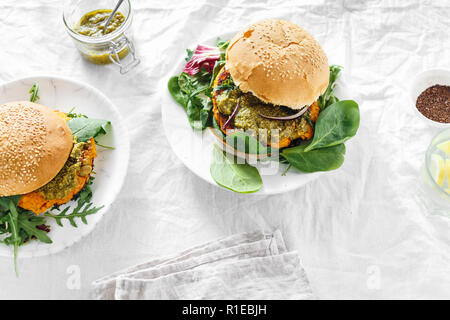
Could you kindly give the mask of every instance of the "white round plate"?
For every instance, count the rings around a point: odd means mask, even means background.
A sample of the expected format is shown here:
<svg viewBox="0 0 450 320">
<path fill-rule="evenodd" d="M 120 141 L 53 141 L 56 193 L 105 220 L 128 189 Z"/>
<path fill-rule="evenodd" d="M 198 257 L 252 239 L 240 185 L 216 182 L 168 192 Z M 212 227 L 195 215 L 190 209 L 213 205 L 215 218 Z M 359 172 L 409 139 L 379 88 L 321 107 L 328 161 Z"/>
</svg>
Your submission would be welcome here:
<svg viewBox="0 0 450 320">
<path fill-rule="evenodd" d="M 213 145 L 217 143 L 217 139 L 208 128 L 202 132 L 195 131 L 191 128 L 184 109 L 172 99 L 166 85 L 162 90 L 164 91 L 162 102 L 162 119 L 165 132 L 173 151 L 186 166 L 197 175 L 206 181 L 217 186 L 210 173 L 210 166 L 212 157 Z M 263 183 L 262 189 L 254 194 L 261 195 L 266 195 L 284 193 L 298 188 L 317 178 L 325 172 L 310 173 L 306 174 L 293 169 L 289 170 L 286 175 L 282 175 L 288 166 L 274 161 L 270 169 L 260 164 L 256 165 L 262 177 Z M 167 78 L 165 84 L 169 81 L 170 77 L 174 75 L 180 74 L 183 68 L 186 63 L 180 53 L 180 63 L 171 71 L 171 76 Z M 198 43 L 209 45 L 215 45 L 217 36 L 208 40 Z M 227 33 L 219 36 L 222 40 L 231 39 L 235 33 Z M 194 49 L 197 44 L 193 44 L 190 48 Z"/>
<path fill-rule="evenodd" d="M 436 85 L 441 85 L 450 86 L 450 70 L 440 69 L 432 69 L 423 72 L 417 75 L 413 80 L 410 86 L 410 95 L 413 107 L 416 115 L 429 124 L 438 127 L 450 127 L 450 123 L 443 123 L 431 120 L 424 115 L 417 109 L 416 104 L 417 100 L 421 93 L 431 86 Z"/>
<path fill-rule="evenodd" d="M 29 91 L 34 82 L 38 82 L 40 99 L 38 102 L 53 109 L 68 112 L 73 108 L 75 113 L 81 113 L 93 118 L 103 119 L 111 121 L 111 131 L 105 136 L 98 139 L 101 144 L 115 147 L 114 151 L 98 147 L 98 156 L 94 162 L 95 179 L 92 186 L 93 192 L 92 201 L 95 207 L 105 206 L 100 211 L 87 217 L 88 225 L 84 224 L 80 219 L 76 220 L 78 228 L 72 227 L 68 221 L 63 221 L 64 227 L 59 227 L 53 219 L 47 218 L 48 224 L 51 228 L 49 235 L 54 243 L 50 244 L 33 241 L 19 248 L 18 258 L 43 256 L 59 252 L 77 242 L 92 231 L 107 211 L 122 187 L 127 171 L 129 156 L 129 141 L 126 128 L 117 109 L 107 97 L 95 88 L 83 83 L 59 77 L 45 76 L 36 76 L 22 79 L 0 85 L 0 104 L 11 101 L 28 100 L 30 95 Z M 13 251 L 11 247 L 0 244 L 0 256 L 13 256 Z M 74 207 L 75 202 L 71 202 L 67 205 Z"/>
</svg>

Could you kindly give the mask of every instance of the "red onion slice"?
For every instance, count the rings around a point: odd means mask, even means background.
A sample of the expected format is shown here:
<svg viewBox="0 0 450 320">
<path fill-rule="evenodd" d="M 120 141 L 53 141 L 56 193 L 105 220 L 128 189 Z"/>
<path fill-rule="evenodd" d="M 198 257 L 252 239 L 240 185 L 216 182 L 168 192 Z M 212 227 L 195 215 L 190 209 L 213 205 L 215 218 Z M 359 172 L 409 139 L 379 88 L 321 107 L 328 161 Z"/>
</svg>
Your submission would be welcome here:
<svg viewBox="0 0 450 320">
<path fill-rule="evenodd" d="M 293 115 L 289 116 L 282 117 L 278 117 L 266 116 L 260 113 L 258 114 L 262 117 L 266 119 L 273 120 L 281 120 L 283 121 L 292 120 L 296 119 L 304 114 L 309 108 L 309 106 L 305 106 L 297 113 Z"/>
<path fill-rule="evenodd" d="M 240 100 L 241 102 L 240 97 L 238 101 L 238 102 L 233 112 L 229 118 L 222 127 L 222 130 L 226 130 L 226 129 L 231 122 L 233 120 L 237 113 L 240 107 Z"/>
</svg>

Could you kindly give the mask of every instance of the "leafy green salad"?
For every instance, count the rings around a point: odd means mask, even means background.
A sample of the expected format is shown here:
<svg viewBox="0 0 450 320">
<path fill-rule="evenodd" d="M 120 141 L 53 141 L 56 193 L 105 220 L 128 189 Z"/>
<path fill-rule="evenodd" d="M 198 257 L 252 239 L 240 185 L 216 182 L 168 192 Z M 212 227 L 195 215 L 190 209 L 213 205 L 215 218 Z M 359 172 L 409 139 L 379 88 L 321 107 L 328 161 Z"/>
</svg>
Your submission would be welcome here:
<svg viewBox="0 0 450 320">
<path fill-rule="evenodd" d="M 287 168 L 283 175 L 292 168 L 303 173 L 309 173 L 339 169 L 343 164 L 346 151 L 345 142 L 356 135 L 360 122 L 359 104 L 352 100 L 346 100 L 340 101 L 334 94 L 336 83 L 342 68 L 333 64 L 330 68 L 330 76 L 328 88 L 318 99 L 320 112 L 316 123 L 309 122 L 314 131 L 314 136 L 309 141 L 302 141 L 298 139 L 288 147 L 278 150 L 276 161 L 286 164 Z M 275 151 L 271 147 L 263 144 L 246 132 L 236 131 L 230 136 L 225 137 L 213 115 L 213 105 L 212 98 L 215 78 L 225 64 L 225 53 L 230 43 L 218 38 L 215 47 L 199 45 L 195 51 L 188 50 L 187 64 L 180 74 L 171 78 L 168 83 L 168 89 L 173 99 L 185 109 L 189 123 L 194 130 L 202 130 L 209 128 L 218 136 L 226 140 L 226 145 L 234 140 L 233 149 L 246 154 L 269 154 Z M 258 169 L 247 162 L 237 161 L 236 155 L 227 154 L 222 146 L 215 145 L 212 151 L 213 155 L 210 172 L 216 183 L 223 187 L 239 193 L 252 193 L 260 190 L 263 183 Z"/>
</svg>

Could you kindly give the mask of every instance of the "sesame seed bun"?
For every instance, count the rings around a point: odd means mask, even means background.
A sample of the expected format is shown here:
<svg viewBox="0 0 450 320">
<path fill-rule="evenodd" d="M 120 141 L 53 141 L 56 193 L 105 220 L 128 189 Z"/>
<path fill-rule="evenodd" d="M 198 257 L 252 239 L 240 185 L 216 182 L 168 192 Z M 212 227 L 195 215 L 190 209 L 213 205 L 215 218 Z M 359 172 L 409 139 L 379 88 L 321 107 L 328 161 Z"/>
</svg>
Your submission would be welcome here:
<svg viewBox="0 0 450 320">
<path fill-rule="evenodd" d="M 237 34 L 231 41 L 226 56 L 226 67 L 229 71 L 235 83 L 244 92 L 250 92 L 264 102 L 289 107 L 293 109 L 298 109 L 313 104 L 325 91 L 329 82 L 329 67 L 327 57 L 319 44 L 307 31 L 293 23 L 286 21 L 273 19 L 260 22 L 249 26 Z"/>
<path fill-rule="evenodd" d="M 73 140 L 71 131 L 64 120 L 49 108 L 35 103 L 23 101 L 0 104 L 0 196 L 8 196 L 25 194 L 33 191 L 43 186 L 52 180 L 65 165 L 73 146 Z"/>
</svg>

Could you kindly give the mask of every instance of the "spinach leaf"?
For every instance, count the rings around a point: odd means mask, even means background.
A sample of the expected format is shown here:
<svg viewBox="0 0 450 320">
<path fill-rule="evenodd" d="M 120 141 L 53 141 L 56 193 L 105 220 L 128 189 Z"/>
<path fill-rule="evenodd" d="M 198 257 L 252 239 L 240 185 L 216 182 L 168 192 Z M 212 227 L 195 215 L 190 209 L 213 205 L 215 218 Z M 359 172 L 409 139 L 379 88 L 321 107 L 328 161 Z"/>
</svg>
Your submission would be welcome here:
<svg viewBox="0 0 450 320">
<path fill-rule="evenodd" d="M 81 117 L 82 118 L 74 118 L 68 121 L 68 125 L 72 132 L 73 136 L 78 138 L 77 142 L 85 142 L 92 138 L 96 138 L 98 135 L 107 133 L 107 127 L 110 123 L 110 121 L 98 119 L 94 119 Z"/>
<path fill-rule="evenodd" d="M 281 152 L 281 156 L 286 159 L 289 163 L 291 165 L 300 171 L 307 173 L 322 171 L 329 171 L 337 169 L 343 164 L 346 150 L 344 143 L 335 146 L 314 150 L 307 152 L 305 150 L 307 145 L 298 145 L 300 146 L 285 149 Z"/>
<path fill-rule="evenodd" d="M 175 76 L 171 78 L 170 79 L 168 85 L 169 92 L 174 100 L 178 103 L 184 108 L 186 109 L 188 99 L 186 95 L 182 92 L 180 87 L 179 84 L 179 76 Z"/>
<path fill-rule="evenodd" d="M 214 145 L 212 162 L 210 168 L 211 175 L 216 182 L 218 184 L 223 187 L 239 193 L 254 193 L 261 189 L 262 185 L 262 180 L 257 169 L 254 167 L 247 164 L 238 164 L 216 145 Z"/>
<path fill-rule="evenodd" d="M 356 135 L 360 121 L 360 116 L 358 104 L 355 101 L 349 100 L 339 101 L 333 104 L 320 113 L 315 128 L 315 133 L 312 142 L 305 148 L 305 152 L 311 151 L 317 149 L 338 145 L 346 141 Z"/>
</svg>

